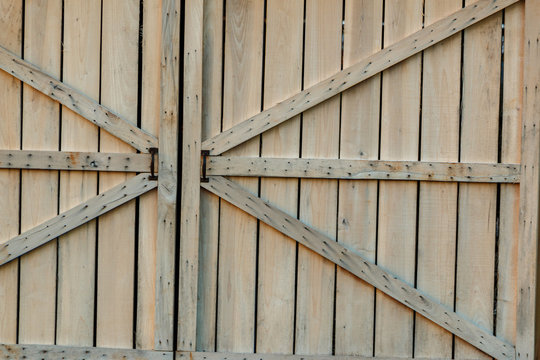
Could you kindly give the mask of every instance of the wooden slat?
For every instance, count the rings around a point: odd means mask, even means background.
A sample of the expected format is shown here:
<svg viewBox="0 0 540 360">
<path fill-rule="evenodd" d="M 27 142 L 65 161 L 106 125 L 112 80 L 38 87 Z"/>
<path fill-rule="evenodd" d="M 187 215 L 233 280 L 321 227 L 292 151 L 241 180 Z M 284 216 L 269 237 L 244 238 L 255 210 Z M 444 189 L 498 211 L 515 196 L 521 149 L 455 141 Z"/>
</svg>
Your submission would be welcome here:
<svg viewBox="0 0 540 360">
<path fill-rule="evenodd" d="M 500 161 L 507 162 L 521 162 L 521 125 L 523 102 L 523 60 L 524 38 L 524 2 L 520 2 L 506 9 L 504 13 L 504 65 L 502 102 L 502 123 L 500 149 Z M 500 186 L 500 213 L 497 268 L 497 282 L 496 335 L 513 344 L 516 344 L 517 291 L 518 285 L 517 273 L 518 269 L 519 216 L 520 186 L 507 184 Z"/>
<path fill-rule="evenodd" d="M 346 271 L 338 267 L 336 282 L 335 355 L 354 355 L 373 356 L 375 318 L 375 291 L 373 287 Z M 340 159 L 378 159 L 379 139 L 380 93 L 380 75 L 376 75 L 360 84 L 342 93 Z M 340 180 L 339 184 L 338 231 L 338 241 L 347 244 L 372 261 L 375 261 L 377 216 L 377 202 L 378 184 L 377 180 L 359 181 Z M 382 25 L 383 1 L 362 0 L 362 1 L 345 1 L 345 13 L 343 66 L 348 67 L 381 49 L 382 45 Z"/>
<path fill-rule="evenodd" d="M 151 192 L 139 197 L 139 216 L 137 292 L 137 307 L 135 348 L 146 350 L 154 349 L 154 343 L 156 303 L 156 268 L 157 218 L 157 192 Z M 162 1 L 145 1 L 141 3 L 143 7 L 142 46 L 142 71 L 139 75 L 142 79 L 141 86 L 141 129 L 145 130 L 154 135 L 159 134 L 160 119 L 161 83 L 161 42 L 162 20 Z"/>
<path fill-rule="evenodd" d="M 0 356 L 6 359 L 14 360 L 33 359 L 49 360 L 66 359 L 105 360 L 115 360 L 119 359 L 126 360 L 173 360 L 175 355 L 171 352 L 155 351 L 149 350 L 145 351 L 141 350 L 121 349 L 86 347 L 63 346 L 30 345 L 28 344 L 0 344 Z"/>
<path fill-rule="evenodd" d="M 538 65 L 540 56 L 540 1 L 534 0 L 527 0 L 525 4 L 524 73 L 521 163 L 523 168 L 523 180 L 520 186 L 520 217 L 518 255 L 517 341 L 516 345 L 518 357 L 522 359 L 533 359 L 538 357 L 539 353 L 538 313 L 538 307 L 540 303 L 537 296 L 538 262 L 538 235 L 540 171 L 540 90 L 540 69 Z"/>
<path fill-rule="evenodd" d="M 178 349 L 185 350 L 196 350 L 198 267 L 200 192 L 200 177 L 198 173 L 200 165 L 201 131 L 202 119 L 203 29 L 203 0 L 186 0 L 185 8 L 184 69 L 184 92 L 182 141 L 182 162 L 180 224 L 180 241 L 179 280 Z M 161 143 L 166 132 L 177 131 L 177 126 L 171 130 L 162 128 L 161 137 Z M 177 147 L 172 142 L 168 151 L 175 152 Z M 175 219 L 174 205 L 171 212 L 171 219 Z M 174 236 L 170 241 L 174 243 Z M 176 177 L 172 180 L 176 183 Z"/>
<path fill-rule="evenodd" d="M 256 284 L 257 221 L 228 203 L 222 202 L 220 210 L 218 288 L 218 306 L 216 340 L 216 351 L 250 352 L 254 350 L 254 339 Z M 264 1 L 227 0 L 224 38 L 223 111 L 222 123 L 224 128 L 229 128 L 243 119 L 259 112 L 261 108 L 261 91 L 264 14 Z M 231 151 L 231 155 L 259 156 L 259 139 L 255 139 L 250 142 Z M 255 192 L 258 187 L 258 179 L 239 178 L 235 180 Z"/>
<path fill-rule="evenodd" d="M 53 344 L 55 339 L 55 325 L 57 257 L 57 241 L 52 242 L 20 259 L 19 326 L 18 342 Z M 60 78 L 61 53 L 62 0 L 39 0 L 24 3 L 24 58 L 40 66 L 56 78 Z M 23 87 L 22 148 L 26 150 L 58 150 L 60 130 L 60 105 L 26 84 Z M 21 195 L 21 231 L 25 232 L 39 224 L 58 215 L 58 172 L 48 171 L 26 171 L 22 172 Z"/>
<path fill-rule="evenodd" d="M 134 339 L 134 287 L 136 223 L 136 213 L 135 200 L 120 208 L 99 218 L 98 225 L 98 248 L 96 336 L 95 342 L 96 346 L 107 347 L 132 348 Z M 133 123 L 137 122 L 138 94 L 138 57 L 140 6 L 140 0 L 102 0 L 101 75 L 101 103 Z M 100 152 L 119 152 L 123 153 L 134 152 L 133 148 L 105 131 L 100 131 Z M 133 174 L 119 173 L 100 173 L 99 178 L 99 191 L 103 192 L 131 178 Z"/>
<path fill-rule="evenodd" d="M 414 180 L 433 181 L 503 183 L 517 183 L 520 179 L 520 164 L 459 163 L 455 162 L 421 161 L 354 160 L 332 159 L 263 158 L 213 156 L 207 158 L 207 176 L 254 176 L 277 177 L 309 178 L 348 179 Z"/>
<path fill-rule="evenodd" d="M 402 357 L 398 358 L 384 357 L 375 357 L 359 355 L 296 355 L 278 354 L 256 353 L 231 353 L 199 352 L 176 352 L 176 359 L 183 360 L 191 359 L 189 360 L 400 360 L 413 359 L 411 358 L 406 358 Z M 414 358 L 418 360 L 423 358 Z"/>
<path fill-rule="evenodd" d="M 500 65 L 501 57 L 502 14 L 498 13 L 486 20 L 469 28 L 464 32 L 463 49 L 462 110 L 460 152 L 460 161 L 469 162 L 498 162 Z M 456 286 L 456 296 L 455 309 L 472 319 L 484 328 L 492 331 L 493 327 L 495 260 L 497 186 L 493 184 L 459 184 L 459 193 Z M 456 358 L 482 358 L 487 356 L 458 339 L 454 351 Z"/>
<path fill-rule="evenodd" d="M 295 350 L 295 354 L 332 354 L 335 287 L 335 265 L 318 256 L 303 246 L 298 246 L 297 272 Z M 304 86 L 309 87 L 341 69 L 342 11 L 343 2 L 339 0 L 313 0 L 306 3 L 305 17 Z M 302 123 L 301 157 L 316 158 L 337 158 L 339 153 L 339 135 L 340 97 L 336 96 L 328 101 L 304 113 Z M 332 238 L 336 237 L 337 193 L 337 181 L 322 179 L 305 179 L 300 182 L 299 213 L 300 219 Z"/>
<path fill-rule="evenodd" d="M 69 170 L 100 171 L 128 172 L 150 172 L 151 156 L 147 154 L 125 153 L 127 154 L 114 153 L 80 152 L 73 150 L 76 146 L 66 143 L 65 150 L 61 151 L 0 150 L 0 169 L 16 169 Z M 157 166 L 157 155 L 155 159 Z"/>
<path fill-rule="evenodd" d="M 197 351 L 215 351 L 217 295 L 218 243 L 219 227 L 219 198 L 213 194 L 203 191 L 200 196 L 199 269 L 199 273 L 197 317 Z M 223 40 L 223 14 L 224 0 L 204 1 L 203 42 L 203 82 L 202 99 L 203 103 L 202 116 L 202 139 L 206 139 L 216 135 L 221 131 L 222 70 Z"/>
<path fill-rule="evenodd" d="M 457 33 L 467 27 L 484 19 L 489 16 L 514 3 L 519 0 L 481 0 L 423 29 L 392 45 L 325 80 L 314 85 L 270 108 L 241 122 L 235 126 L 214 137 L 203 142 L 202 149 L 209 150 L 211 155 L 218 155 L 244 142 L 269 129 L 359 83 L 388 68 Z"/>
<path fill-rule="evenodd" d="M 461 33 L 450 38 L 424 51 L 423 65 L 421 139 L 420 160 L 425 161 L 458 161 L 459 149 L 459 118 L 461 63 Z M 419 189 L 417 273 L 417 287 L 444 305 L 453 308 L 454 299 L 457 204 L 457 184 L 446 184 L 421 182 Z M 417 314 L 415 325 L 415 344 L 414 353 L 415 357 L 448 358 L 452 357 L 453 338 L 451 334 Z M 430 24 L 462 7 L 462 0 L 443 1 L 429 0 L 425 2 L 425 22 Z M 487 169 L 491 165 L 483 165 Z M 474 165 L 468 165 L 476 169 Z"/>
<path fill-rule="evenodd" d="M 58 275 L 56 344 L 63 345 L 92 346 L 94 330 L 95 278 L 96 222 L 92 221 L 62 236 L 58 243 Z M 63 72 L 63 80 L 70 85 L 75 86 L 93 99 L 99 99 L 100 28 L 101 16 L 101 1 L 92 0 L 81 3 L 68 2 L 64 3 Z M 46 169 L 43 165 L 48 162 L 47 166 L 64 165 L 63 169 L 77 168 L 82 171 L 93 164 L 107 163 L 106 156 L 99 159 L 91 158 L 91 154 L 72 153 L 73 155 L 64 151 L 98 151 L 98 128 L 64 106 L 62 110 L 61 135 L 61 152 L 16 154 L 19 159 L 28 159 Z M 59 212 L 64 212 L 96 196 L 98 187 L 96 173 L 79 171 L 64 171 L 60 173 Z M 52 160 L 60 160 L 59 164 Z"/>
<path fill-rule="evenodd" d="M 261 224 L 259 229 L 258 280 L 257 331 L 256 346 L 257 352 L 293 354 L 295 290 L 296 243 L 265 224 Z M 264 107 L 267 108 L 301 89 L 302 79 L 302 57 L 304 2 L 300 0 L 278 2 L 268 2 L 266 12 L 266 36 L 264 82 Z M 299 117 L 262 135 L 262 156 L 299 157 L 300 121 Z M 294 179 L 261 179 L 261 197 L 272 201 L 292 213 L 296 213 L 298 196 L 298 181 Z"/>
<path fill-rule="evenodd" d="M 0 69 L 14 76 L 30 86 L 70 109 L 80 115 L 142 152 L 148 152 L 149 147 L 157 147 L 157 139 L 152 135 L 138 128 L 131 122 L 125 119 L 108 108 L 100 104 L 82 92 L 62 82 L 47 74 L 46 69 L 40 68 L 14 54 L 0 45 Z"/>
<path fill-rule="evenodd" d="M 49 242 L 57 237 L 62 235 L 120 206 L 142 194 L 147 192 L 156 187 L 156 182 L 148 180 L 149 175 L 145 174 L 141 174 L 119 185 L 118 185 L 107 191 L 98 195 L 87 201 L 55 217 L 32 228 L 13 238 L 0 246 L 0 266 Z"/>
<path fill-rule="evenodd" d="M 201 183 L 202 187 L 210 191 L 295 240 L 315 252 L 376 287 L 386 294 L 431 320 L 489 354 L 496 358 L 505 359 L 515 359 L 514 347 L 474 324 L 464 317 L 432 299 L 427 295 L 414 288 L 408 283 L 377 265 L 346 245 L 337 242 L 257 197 L 240 186 L 222 177 L 211 177 L 208 183 Z"/>
<path fill-rule="evenodd" d="M 1 91 L 0 99 L 0 149 L 20 149 L 21 127 L 21 83 L 8 74 L 0 71 L 0 87 Z M 18 291 L 18 260 L 0 268 L 0 342 L 15 343 L 17 339 L 17 313 Z M 0 211 L 0 244 L 19 234 L 19 208 L 20 170 L 0 170 L 0 197 L 2 204 Z M 0 31 L 0 44 L 15 53 L 20 54 L 22 49 L 22 39 L 19 35 L 22 29 L 23 0 L 6 0 L 0 2 L 0 24 L 2 24 L 2 31 Z"/>
</svg>

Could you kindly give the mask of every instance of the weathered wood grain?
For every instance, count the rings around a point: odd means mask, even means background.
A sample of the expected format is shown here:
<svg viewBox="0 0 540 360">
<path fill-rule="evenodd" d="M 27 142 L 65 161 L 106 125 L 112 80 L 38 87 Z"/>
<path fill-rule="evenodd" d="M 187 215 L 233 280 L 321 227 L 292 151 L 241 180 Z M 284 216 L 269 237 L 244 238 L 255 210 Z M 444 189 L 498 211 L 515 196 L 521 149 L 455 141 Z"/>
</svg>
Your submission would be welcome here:
<svg viewBox="0 0 540 360">
<path fill-rule="evenodd" d="M 222 177 L 211 177 L 208 183 L 201 183 L 202 187 L 210 191 L 288 236 L 320 255 L 376 287 L 381 291 L 463 339 L 496 358 L 505 359 L 515 359 L 515 348 L 477 325 L 466 318 L 443 305 L 386 270 L 382 267 L 377 265 L 346 245 L 337 242 L 257 197 L 240 186 Z"/>
<path fill-rule="evenodd" d="M 119 185 L 37 226 L 8 241 L 0 246 L 0 266 L 54 239 L 83 224 L 112 210 L 142 194 L 147 192 L 156 187 L 156 182 L 148 180 L 149 174 L 141 174 Z"/>
<path fill-rule="evenodd" d="M 359 355 L 295 355 L 264 353 L 249 353 L 201 352 L 180 352 L 176 352 L 176 359 L 183 360 L 265 360 L 371 360 L 375 357 Z M 398 360 L 413 359 L 401 357 L 397 358 L 385 357 L 376 357 L 377 360 Z M 417 359 L 424 359 L 422 358 L 414 358 Z"/>
<path fill-rule="evenodd" d="M 0 150 L 0 169 L 16 169 L 67 170 L 130 172 L 150 172 L 151 155 L 142 153 L 128 153 L 124 154 L 118 153 L 107 153 L 71 151 L 66 149 L 65 151 Z M 157 155 L 154 162 L 157 166 Z"/>
<path fill-rule="evenodd" d="M 203 142 L 202 149 L 209 150 L 211 155 L 218 155 L 266 131 L 347 89 L 402 61 L 480 21 L 514 3 L 519 0 L 480 0 L 475 3 L 423 29 L 368 57 L 354 65 L 341 71 L 335 75 L 302 91 L 282 102 L 243 121 L 214 137 Z"/>
<path fill-rule="evenodd" d="M 349 179 L 413 180 L 455 182 L 508 183 L 519 183 L 521 166 L 517 164 L 460 163 L 456 162 L 422 161 L 351 160 L 335 159 L 261 158 L 212 156 L 207 159 L 207 176 L 253 176 L 276 177 L 310 178 Z"/>
<path fill-rule="evenodd" d="M 66 359 L 81 360 L 174 360 L 174 354 L 170 352 L 147 350 L 117 349 L 94 347 L 56 346 L 21 344 L 0 344 L 0 357 L 11 360 L 35 359 L 48 360 Z"/>
</svg>

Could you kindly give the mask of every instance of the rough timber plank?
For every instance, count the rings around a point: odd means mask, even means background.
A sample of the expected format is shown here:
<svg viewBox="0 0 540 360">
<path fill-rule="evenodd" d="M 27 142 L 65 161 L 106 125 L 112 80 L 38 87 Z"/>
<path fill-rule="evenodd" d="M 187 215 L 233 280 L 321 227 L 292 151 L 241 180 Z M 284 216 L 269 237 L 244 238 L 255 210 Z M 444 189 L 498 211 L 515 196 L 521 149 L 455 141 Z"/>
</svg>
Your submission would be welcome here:
<svg viewBox="0 0 540 360">
<path fill-rule="evenodd" d="M 439 303 L 381 267 L 375 264 L 348 246 L 334 241 L 327 236 L 257 197 L 241 186 L 222 177 L 211 177 L 208 183 L 201 183 L 202 187 L 210 191 L 295 240 L 315 252 L 376 287 L 383 292 L 460 337 L 481 349 L 496 358 L 505 359 L 515 359 L 515 350 L 513 346 L 494 336 L 487 331 L 471 322 L 464 317 Z"/>
<path fill-rule="evenodd" d="M 335 265 L 302 246 L 298 246 L 295 352 L 296 354 L 332 354 L 334 309 Z M 338 0 L 315 0 L 306 3 L 305 26 L 304 86 L 308 87 L 341 69 L 342 9 L 343 2 Z M 339 154 L 339 134 L 340 98 L 337 96 L 304 113 L 302 127 L 302 156 L 310 158 L 337 158 Z M 332 238 L 336 237 L 337 193 L 337 180 L 306 179 L 301 181 L 300 192 L 299 217 L 306 223 L 313 226 Z"/>
<path fill-rule="evenodd" d="M 58 243 L 58 280 L 56 344 L 65 345 L 92 346 L 94 330 L 95 266 L 96 222 L 92 221 L 62 236 Z M 63 80 L 94 99 L 99 99 L 99 82 L 101 2 L 97 0 L 92 0 L 79 3 L 69 2 L 64 3 L 63 72 Z M 78 153 L 64 153 L 64 151 L 90 151 L 94 152 L 98 150 L 98 128 L 75 113 L 64 107 L 62 112 L 61 151 L 50 156 L 66 162 L 69 170 L 75 164 L 81 171 L 93 164 L 107 163 L 106 153 L 101 159 L 91 159 L 91 156 Z M 60 175 L 59 213 L 64 212 L 88 200 L 98 194 L 97 174 L 80 171 L 62 171 Z M 41 161 L 48 159 L 45 153 L 27 155 L 25 159 L 33 159 L 41 157 Z"/>
<path fill-rule="evenodd" d="M 0 98 L 0 149 L 20 149 L 21 122 L 21 85 L 19 81 L 8 74 L 0 71 L 0 88 L 2 92 Z M 17 312 L 18 290 L 18 260 L 0 268 L 0 342 L 15 343 L 17 339 Z M 19 234 L 19 204 L 20 170 L 0 170 L 0 199 L 2 199 L 2 206 L 0 206 L 0 244 Z M 5 47 L 20 55 L 22 47 L 22 39 L 20 35 L 22 28 L 23 0 L 5 0 L 0 2 L 0 24 L 2 24 L 2 31 L 0 31 L 0 45 Z"/>
<path fill-rule="evenodd" d="M 263 158 L 213 156 L 207 159 L 207 176 L 252 176 L 306 178 L 353 179 L 411 180 L 454 182 L 514 183 L 519 182 L 520 174 L 520 164 L 492 164 L 447 162 L 433 161 L 405 161 L 330 159 Z"/>
<path fill-rule="evenodd" d="M 139 217 L 137 293 L 137 317 L 135 345 L 137 349 L 149 350 L 154 349 L 156 286 L 156 253 L 157 231 L 157 191 L 152 191 L 140 197 L 139 202 Z M 142 71 L 140 75 L 142 79 L 141 98 L 141 128 L 155 136 L 159 133 L 160 120 L 161 82 L 161 42 L 162 20 L 162 1 L 143 1 L 142 58 Z"/>
<path fill-rule="evenodd" d="M 45 244 L 58 237 L 90 221 L 95 218 L 104 214 L 138 196 L 156 187 L 155 181 L 148 181 L 149 174 L 140 174 L 122 184 L 120 184 L 107 191 L 96 196 L 87 201 L 64 212 L 49 220 L 44 222 L 13 238 L 0 246 L 0 266 Z"/>
<path fill-rule="evenodd" d="M 81 89 L 77 89 L 66 84 L 49 75 L 53 71 L 47 71 L 46 68 L 33 65 L 34 62 L 24 60 L 0 45 L 0 69 L 1 69 L 14 76 L 30 86 L 82 116 L 96 125 L 101 127 L 118 138 L 124 141 L 142 152 L 148 152 L 148 148 L 153 147 L 157 147 L 157 138 L 138 128 L 132 123 L 88 96 Z"/>
<path fill-rule="evenodd" d="M 370 356 L 354 355 L 295 355 L 277 354 L 255 353 L 223 353 L 201 352 L 176 352 L 176 359 L 181 360 L 262 360 L 371 360 L 375 359 L 380 360 L 404 360 L 409 358 L 397 358 L 379 357 L 375 358 Z"/>
<path fill-rule="evenodd" d="M 200 193 L 200 157 L 202 120 L 203 28 L 203 0 L 186 0 L 185 7 L 184 72 L 184 88 L 182 160 L 182 180 L 180 218 L 180 238 L 179 283 L 178 348 L 184 350 L 196 350 L 198 268 Z M 176 146 L 171 146 L 170 151 L 176 151 Z"/>
<path fill-rule="evenodd" d="M 67 134 L 62 134 L 65 140 L 62 144 L 62 151 L 3 150 L 0 150 L 0 169 L 19 169 L 66 170 L 101 171 L 130 172 L 150 172 L 151 157 L 150 154 L 143 154 L 127 153 L 128 154 L 112 153 L 82 152 L 78 150 L 85 150 L 92 151 L 97 150 L 97 131 L 93 140 L 95 144 L 94 148 L 90 145 L 83 146 L 79 143 L 86 140 L 92 140 L 92 134 L 85 133 L 85 129 L 82 122 L 76 124 L 81 133 L 86 135 L 74 136 L 75 129 L 69 129 L 66 127 L 74 125 L 63 125 L 66 129 Z M 66 110 L 67 116 L 63 114 L 69 123 L 81 118 Z M 72 141 L 78 142 L 80 146 L 76 146 L 73 142 L 71 144 L 67 139 L 68 135 Z M 63 181 L 69 181 L 67 178 Z M 94 126 L 92 130 L 96 130 Z"/>
<path fill-rule="evenodd" d="M 218 300 L 217 328 L 216 351 L 250 352 L 254 350 L 255 301 L 256 295 L 255 283 L 256 265 L 257 221 L 230 204 L 222 202 L 220 218 Z M 226 5 L 225 44 L 224 45 L 223 128 L 227 129 L 243 119 L 261 111 L 261 90 L 264 17 L 264 1 L 227 0 Z M 259 156 L 259 138 L 254 140 L 232 151 L 230 155 Z M 258 179 L 239 178 L 238 182 L 254 192 L 258 186 Z"/>
<path fill-rule="evenodd" d="M 336 284 L 335 355 L 354 355 L 373 356 L 375 292 L 373 287 L 338 266 Z M 342 93 L 340 159 L 378 159 L 380 99 L 380 75 L 375 75 L 363 83 Z M 338 241 L 347 244 L 372 261 L 375 261 L 377 202 L 378 181 L 351 181 L 341 180 L 339 184 Z M 382 24 L 383 2 L 364 0 L 345 2 L 345 17 L 343 66 L 348 67 L 381 49 L 382 43 Z"/>
<path fill-rule="evenodd" d="M 133 348 L 134 335 L 134 288 L 136 212 L 134 200 L 113 212 L 100 217 L 98 221 L 98 248 L 96 346 L 123 348 Z M 140 1 L 136 0 L 102 0 L 101 103 L 115 111 L 133 124 L 137 122 L 139 18 Z M 100 132 L 100 152 L 134 152 L 133 148 L 105 131 Z M 124 173 L 101 173 L 99 177 L 99 191 L 103 192 L 125 181 L 134 175 Z"/>
<path fill-rule="evenodd" d="M 519 163 L 521 159 L 521 125 L 523 102 L 523 60 L 524 38 L 524 2 L 519 2 L 505 10 L 504 21 L 504 65 L 502 103 L 501 155 L 500 162 L 511 161 Z M 517 274 L 518 270 L 519 214 L 519 185 L 500 185 L 500 217 L 499 230 L 497 282 L 496 335 L 513 344 L 516 343 L 517 292 L 518 284 Z"/>
<path fill-rule="evenodd" d="M 19 342 L 49 344 L 53 344 L 55 339 L 56 276 L 57 270 L 57 244 L 56 239 L 42 248 L 20 259 L 19 328 Z M 57 0 L 25 1 L 24 57 L 59 79 L 60 74 L 62 11 L 62 0 Z M 23 85 L 22 148 L 26 150 L 59 150 L 59 105 L 46 96 L 27 85 Z M 21 197 L 21 231 L 23 232 L 57 215 L 58 207 L 58 172 L 50 171 L 26 171 L 22 172 Z"/>
<path fill-rule="evenodd" d="M 461 63 L 461 34 L 458 34 L 424 51 L 423 68 L 421 148 L 421 161 L 458 161 L 459 149 L 459 118 Z M 454 297 L 457 197 L 457 184 L 446 184 L 421 182 L 419 192 L 417 287 L 448 307 L 453 308 Z M 415 357 L 452 357 L 452 349 L 453 339 L 451 334 L 417 314 L 415 326 L 415 344 L 414 353 Z M 462 0 L 445 1 L 430 0 L 425 2 L 425 22 L 430 24 L 454 12 L 462 7 Z M 490 165 L 482 165 L 488 169 Z"/>
<path fill-rule="evenodd" d="M 199 271 L 197 315 L 197 351 L 215 351 L 217 296 L 217 287 L 219 216 L 219 198 L 212 193 L 201 191 L 200 208 L 199 259 Z M 203 42 L 203 86 L 202 99 L 203 103 L 202 116 L 202 139 L 206 139 L 216 135 L 221 131 L 222 69 L 223 41 L 223 15 L 224 0 L 204 1 Z"/>
<path fill-rule="evenodd" d="M 516 349 L 518 359 L 534 359 L 538 357 L 540 351 L 538 311 L 538 261 L 538 235 L 540 171 L 539 165 L 540 159 L 540 69 L 538 65 L 540 57 L 540 1 L 535 0 L 525 2 L 524 75 L 523 110 L 521 161 L 523 168 L 523 180 L 520 186 L 520 218 L 518 256 L 518 264 L 517 337 Z"/>
<path fill-rule="evenodd" d="M 465 8 L 442 20 L 413 34 L 391 46 L 369 57 L 323 81 L 314 85 L 268 109 L 249 118 L 215 137 L 203 142 L 202 149 L 209 150 L 211 155 L 218 155 L 293 117 L 351 87 L 445 39 L 476 23 L 518 1 L 519 0 L 479 0 L 474 4 Z"/>
<path fill-rule="evenodd" d="M 421 71 L 421 57 L 419 53 L 382 73 L 381 110 L 380 158 L 387 160 L 418 160 L 419 122 Z M 415 267 L 417 200 L 418 183 L 414 182 L 380 181 L 379 194 L 378 232 L 377 249 L 377 263 L 410 283 L 414 283 L 415 275 Z M 413 356 L 414 318 L 413 312 L 397 303 L 392 299 L 378 291 L 376 297 L 375 356 Z M 407 2 L 397 1 L 385 2 L 384 17 L 384 45 L 396 43 L 404 37 L 422 28 L 422 0 L 412 0 Z"/>
<path fill-rule="evenodd" d="M 259 233 L 260 239 L 259 244 L 257 328 L 256 350 L 262 353 L 284 353 L 288 354 L 293 353 L 295 289 L 296 243 L 269 226 L 261 223 Z M 280 2 L 268 2 L 267 6 L 264 87 L 264 107 L 269 107 L 301 89 L 302 79 L 302 54 L 304 3 L 300 0 Z M 262 156 L 299 157 L 300 118 L 292 120 L 262 135 Z M 261 179 L 261 197 L 272 201 L 292 213 L 296 213 L 298 196 L 298 179 Z"/>
<path fill-rule="evenodd" d="M 463 61 L 461 138 L 460 147 L 460 160 L 464 162 L 497 162 L 498 156 L 500 65 L 501 55 L 502 14 L 498 13 L 486 20 L 469 28 L 464 32 Z M 497 184 L 459 184 L 458 236 L 455 310 L 472 319 L 482 327 L 489 330 L 493 329 L 493 315 L 496 217 Z M 477 358 L 486 356 L 459 339 L 455 342 L 455 358 Z"/>
<path fill-rule="evenodd" d="M 89 347 L 59 346 L 33 345 L 21 344 L 17 345 L 5 344 L 0 344 L 0 355 L 2 358 L 15 360 L 32 359 L 50 360 L 65 359 L 96 360 L 173 360 L 174 356 L 173 352 L 151 351 Z"/>
</svg>

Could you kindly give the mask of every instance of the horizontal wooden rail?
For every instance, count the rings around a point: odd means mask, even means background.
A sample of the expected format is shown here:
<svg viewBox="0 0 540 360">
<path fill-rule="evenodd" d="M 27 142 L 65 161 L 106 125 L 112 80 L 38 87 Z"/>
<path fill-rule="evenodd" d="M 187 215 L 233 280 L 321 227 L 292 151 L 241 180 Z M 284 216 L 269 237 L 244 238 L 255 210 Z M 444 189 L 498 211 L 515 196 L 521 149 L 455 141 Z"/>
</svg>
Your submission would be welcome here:
<svg viewBox="0 0 540 360">
<path fill-rule="evenodd" d="M 133 172 L 138 172 L 143 173 L 151 171 L 151 155 L 144 153 L 107 153 L 85 152 L 43 151 L 19 150 L 0 150 L 0 169 L 32 169 L 55 170 L 73 170 L 96 171 Z M 158 166 L 154 166 L 156 172 Z M 157 164 L 157 157 L 154 163 Z"/>
<path fill-rule="evenodd" d="M 346 355 L 302 355 L 282 354 L 260 353 L 242 353 L 220 352 L 198 352 L 178 351 L 176 354 L 176 360 L 405 360 L 413 358 L 399 357 L 373 357 Z M 418 360 L 423 358 L 414 358 Z"/>
<path fill-rule="evenodd" d="M 515 359 L 515 349 L 512 345 L 493 335 L 488 331 L 475 325 L 469 320 L 450 309 L 374 263 L 346 245 L 337 242 L 273 206 L 247 191 L 239 185 L 223 177 L 210 177 L 208 183 L 201 183 L 202 187 L 227 201 L 329 260 L 380 290 L 391 297 L 486 353 L 498 359 Z"/>
<path fill-rule="evenodd" d="M 236 157 L 210 156 L 207 160 L 206 175 L 215 176 L 246 176 L 308 178 L 355 179 L 376 179 L 401 180 L 475 182 L 500 183 L 517 183 L 520 179 L 520 164 L 455 163 L 451 162 L 395 161 L 359 160 L 327 159 L 269 158 Z"/>
<path fill-rule="evenodd" d="M 149 174 L 140 174 L 125 182 L 43 223 L 0 245 L 0 266 L 7 263 L 56 238 L 94 219 L 151 190 L 157 186 L 157 182 L 149 180 Z"/>
<path fill-rule="evenodd" d="M 310 87 L 254 116 L 253 116 L 216 136 L 203 142 L 201 150 L 208 150 L 211 155 L 218 155 L 239 145 L 326 100 L 351 87 L 451 36 L 518 1 L 519 0 L 480 0 L 413 34 L 345 69 L 331 77 Z"/>
<path fill-rule="evenodd" d="M 70 109 L 115 136 L 142 152 L 149 152 L 149 148 L 158 147 L 158 141 L 156 137 L 145 131 L 139 128 L 134 124 L 116 114 L 111 110 L 105 107 L 86 95 L 70 86 L 50 76 L 42 71 L 37 67 L 22 59 L 18 56 L 0 45 L 0 69 L 1 69 Z"/>
<path fill-rule="evenodd" d="M 150 350 L 119 349 L 105 348 L 64 346 L 52 345 L 0 344 L 0 358 L 17 360 L 30 359 L 52 360 L 65 359 L 105 360 L 143 360 L 173 360 L 173 353 L 169 352 Z"/>
</svg>

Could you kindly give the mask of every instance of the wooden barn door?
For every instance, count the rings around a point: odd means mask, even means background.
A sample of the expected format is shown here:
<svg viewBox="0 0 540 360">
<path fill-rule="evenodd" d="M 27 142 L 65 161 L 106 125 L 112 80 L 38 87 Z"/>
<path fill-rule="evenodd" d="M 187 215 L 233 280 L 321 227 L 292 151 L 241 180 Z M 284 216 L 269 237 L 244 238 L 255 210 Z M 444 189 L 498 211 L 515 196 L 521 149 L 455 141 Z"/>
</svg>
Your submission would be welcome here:
<svg viewBox="0 0 540 360">
<path fill-rule="evenodd" d="M 0 279 L 0 344 L 0 352 L 1 358 L 118 358 L 173 358 L 176 222 L 180 25 L 181 1 L 97 0 L 0 0 Z"/>
<path fill-rule="evenodd" d="M 197 324 L 187 332 L 179 322 L 180 357 L 202 359 L 325 358 L 329 356 L 452 358 L 530 358 L 534 356 L 534 319 L 524 315 L 535 311 L 536 231 L 538 176 L 538 134 L 534 95 L 527 96 L 527 87 L 538 83 L 537 20 L 533 20 L 540 8 L 537 1 L 488 0 L 472 1 L 326 1 L 192 1 L 186 3 L 186 20 L 190 11 L 205 14 L 186 29 L 186 43 L 193 40 L 194 52 L 186 44 L 186 60 L 202 45 L 203 55 L 184 69 L 194 82 L 185 86 L 181 230 L 181 244 L 198 239 L 198 271 L 198 278 L 185 279 L 198 293 L 196 312 L 186 317 Z"/>
</svg>

